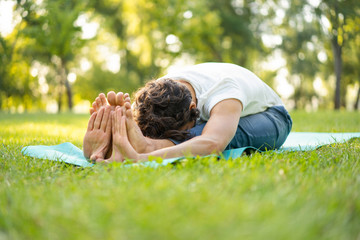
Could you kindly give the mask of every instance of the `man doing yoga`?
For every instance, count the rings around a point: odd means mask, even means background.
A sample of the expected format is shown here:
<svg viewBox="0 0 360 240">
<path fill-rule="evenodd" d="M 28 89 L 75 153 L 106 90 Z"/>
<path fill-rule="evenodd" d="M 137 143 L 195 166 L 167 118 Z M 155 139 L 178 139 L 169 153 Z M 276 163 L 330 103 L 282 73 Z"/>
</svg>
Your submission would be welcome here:
<svg viewBox="0 0 360 240">
<path fill-rule="evenodd" d="M 96 162 L 122 161 L 127 158 L 137 161 L 147 161 L 149 156 L 158 156 L 164 158 L 169 158 L 190 155 L 205 155 L 222 152 L 223 150 L 249 146 L 262 150 L 278 149 L 285 141 L 292 127 L 292 121 L 279 96 L 252 72 L 237 65 L 226 63 L 203 63 L 188 67 L 155 80 L 149 82 L 135 94 L 135 98 L 132 106 L 128 94 L 109 92 L 106 99 L 105 94 L 100 94 L 96 99 L 90 111 L 91 115 L 84 139 L 84 156 Z"/>
</svg>

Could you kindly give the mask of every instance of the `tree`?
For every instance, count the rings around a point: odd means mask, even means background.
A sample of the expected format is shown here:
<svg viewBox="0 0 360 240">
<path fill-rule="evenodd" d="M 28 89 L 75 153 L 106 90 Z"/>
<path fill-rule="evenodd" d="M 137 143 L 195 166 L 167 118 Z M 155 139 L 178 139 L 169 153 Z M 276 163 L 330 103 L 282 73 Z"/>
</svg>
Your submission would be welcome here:
<svg viewBox="0 0 360 240">
<path fill-rule="evenodd" d="M 22 105 L 25 111 L 27 110 L 34 99 L 32 92 L 38 85 L 34 78 L 30 74 L 30 67 L 28 59 L 22 55 L 27 44 L 26 40 L 20 37 L 19 30 L 17 30 L 23 26 L 19 25 L 17 29 L 14 29 L 12 33 L 5 37 L 0 36 L 0 110 L 4 107 L 9 110 L 12 105 Z"/>
<path fill-rule="evenodd" d="M 248 68 L 254 68 L 255 63 L 259 62 L 267 56 L 269 52 L 262 42 L 261 35 L 268 32 L 269 20 L 274 16 L 274 12 L 266 1 L 253 1 L 249 0 L 239 1 L 226 0 L 222 1 L 210 1 L 210 7 L 214 12 L 218 13 L 221 28 L 220 39 L 220 43 L 212 47 L 217 49 L 219 58 L 216 60 L 232 62 Z M 267 10 L 263 13 L 258 10 L 265 9 Z"/>
<path fill-rule="evenodd" d="M 308 17 L 314 14 L 306 3 L 300 1 L 293 1 L 287 9 L 284 9 L 286 12 L 283 22 L 279 27 L 279 32 L 282 32 L 282 43 L 279 47 L 282 51 L 283 56 L 286 60 L 286 66 L 288 70 L 290 83 L 294 88 L 294 93 L 292 97 L 294 101 L 294 109 L 303 109 L 307 104 L 311 104 L 313 97 L 319 97 L 314 90 L 313 83 L 316 75 L 320 70 L 320 63 L 317 56 L 320 51 L 324 48 L 318 36 L 320 32 L 319 25 L 315 23 L 316 19 L 315 17 Z M 305 15 L 309 16 L 305 19 Z"/>
<path fill-rule="evenodd" d="M 341 100 L 342 78 L 343 65 L 343 61 L 342 57 L 343 49 L 349 39 L 348 29 L 347 25 L 350 20 L 355 18 L 359 12 L 360 3 L 355 0 L 344 0 L 340 1 L 336 0 L 323 0 L 315 9 L 316 14 L 319 18 L 319 22 L 324 23 L 326 19 L 330 24 L 329 29 L 327 29 L 327 26 L 324 26 L 325 34 L 331 43 L 333 53 L 334 63 L 334 70 L 336 78 L 336 82 L 334 100 L 334 108 L 338 109 L 345 104 Z"/>
<path fill-rule="evenodd" d="M 14 93 L 14 88 L 9 77 L 9 69 L 12 62 L 14 52 L 14 48 L 16 44 L 16 41 L 12 44 L 3 37 L 0 34 L 0 109 L 2 109 L 2 101 L 7 98 L 12 94 Z"/>
<path fill-rule="evenodd" d="M 28 55 L 32 56 L 36 59 L 54 68 L 58 76 L 56 83 L 57 87 L 58 103 L 58 110 L 61 111 L 62 107 L 62 100 L 63 90 L 65 87 L 68 100 L 68 107 L 70 111 L 73 107 L 72 92 L 71 86 L 67 78 L 69 72 L 68 65 L 73 60 L 76 53 L 84 44 L 84 40 L 81 39 L 81 29 L 74 24 L 85 7 L 85 3 L 72 0 L 53 1 L 49 0 L 44 0 L 40 5 L 32 1 L 17 1 L 17 8 L 21 13 L 23 20 L 27 25 L 23 32 L 24 36 L 33 40 L 27 51 Z"/>
<path fill-rule="evenodd" d="M 119 75 L 119 80 L 125 85 L 128 81 L 133 82 L 138 82 L 138 85 L 142 85 L 145 81 L 152 77 L 156 77 L 160 74 L 177 59 L 189 54 L 194 61 L 213 60 L 216 53 L 211 49 L 215 46 L 221 44 L 218 37 L 220 32 L 219 20 L 217 14 L 209 10 L 208 6 L 205 0 L 200 0 L 195 2 L 188 0 L 175 0 L 167 1 L 163 0 L 151 1 L 142 0 L 124 1 L 92 1 L 95 11 L 103 17 L 102 26 L 117 36 L 118 40 L 118 50 L 122 53 L 120 59 L 121 67 Z"/>
<path fill-rule="evenodd" d="M 248 67 L 254 65 L 256 56 L 266 55 L 266 50 L 262 43 L 260 35 L 261 30 L 259 26 L 264 18 L 257 18 L 256 8 L 260 7 L 260 3 L 253 6 L 248 0 L 244 6 L 238 6 L 229 0 L 219 2 L 200 0 L 196 1 L 184 0 L 175 0 L 167 1 L 163 0 L 151 1 L 142 0 L 124 1 L 93 1 L 94 9 L 105 18 L 108 29 L 116 34 L 119 39 L 119 49 L 123 50 L 121 61 L 122 67 L 120 71 L 126 71 L 128 75 L 133 73 L 138 76 L 142 84 L 147 76 L 156 76 L 177 59 L 187 55 L 196 62 L 211 61 L 220 61 L 233 62 Z M 245 9 L 240 12 L 240 8 Z"/>
<path fill-rule="evenodd" d="M 349 37 L 348 44 L 344 48 L 344 56 L 343 60 L 344 64 L 344 79 L 346 83 L 351 84 L 355 86 L 356 81 L 359 85 L 355 99 L 353 108 L 356 110 L 359 108 L 360 92 L 360 68 L 359 70 L 360 62 L 360 50 L 359 52 L 360 44 L 360 17 L 357 17 L 349 20 L 346 27 L 349 35 L 352 35 Z"/>
</svg>

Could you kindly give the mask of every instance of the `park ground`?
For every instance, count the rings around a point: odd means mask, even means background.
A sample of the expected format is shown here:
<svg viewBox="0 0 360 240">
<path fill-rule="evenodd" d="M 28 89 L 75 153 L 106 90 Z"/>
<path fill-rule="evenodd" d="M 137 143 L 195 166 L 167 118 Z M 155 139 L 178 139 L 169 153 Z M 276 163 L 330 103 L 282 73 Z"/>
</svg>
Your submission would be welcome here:
<svg viewBox="0 0 360 240">
<path fill-rule="evenodd" d="M 0 239 L 272 239 L 360 239 L 360 139 L 353 139 L 347 142 L 326 146 L 314 151 L 277 153 L 273 152 L 257 153 L 228 161 L 209 158 L 188 159 L 178 164 L 155 169 L 146 167 L 125 167 L 121 164 L 99 165 L 85 169 L 61 163 L 21 156 L 22 146 L 40 144 L 49 145 L 71 142 L 81 148 L 88 116 L 71 114 L 48 115 L 44 114 L 0 115 Z M 310 113 L 300 112 L 291 112 L 294 122 L 293 131 L 340 132 L 360 132 L 360 114 L 356 112 L 339 112 L 323 111 Z"/>
</svg>

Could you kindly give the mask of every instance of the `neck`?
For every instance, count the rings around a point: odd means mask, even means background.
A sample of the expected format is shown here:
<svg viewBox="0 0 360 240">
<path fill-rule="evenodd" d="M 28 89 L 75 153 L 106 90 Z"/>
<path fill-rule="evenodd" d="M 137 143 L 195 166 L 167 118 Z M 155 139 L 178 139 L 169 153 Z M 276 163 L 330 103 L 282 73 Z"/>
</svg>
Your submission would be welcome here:
<svg viewBox="0 0 360 240">
<path fill-rule="evenodd" d="M 192 97 L 192 101 L 197 104 L 196 94 L 194 89 L 191 84 L 184 80 L 178 80 L 178 82 L 184 85 L 188 88 L 190 92 Z"/>
</svg>

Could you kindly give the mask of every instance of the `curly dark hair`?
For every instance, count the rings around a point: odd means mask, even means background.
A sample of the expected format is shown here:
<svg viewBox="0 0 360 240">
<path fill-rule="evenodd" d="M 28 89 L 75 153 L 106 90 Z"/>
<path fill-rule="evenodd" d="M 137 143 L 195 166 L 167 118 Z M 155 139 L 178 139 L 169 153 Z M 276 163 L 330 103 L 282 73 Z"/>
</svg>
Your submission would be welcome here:
<svg viewBox="0 0 360 240">
<path fill-rule="evenodd" d="M 134 113 L 134 118 L 144 135 L 145 136 L 156 139 L 166 139 L 170 138 L 179 141 L 186 140 L 189 136 L 189 130 L 179 130 L 189 122 L 195 122 L 199 115 L 199 110 L 195 108 L 189 109 L 192 99 L 191 92 L 184 85 L 168 78 L 165 79 L 157 80 L 153 80 L 149 82 L 135 94 L 135 99 L 133 111 Z"/>
</svg>

